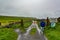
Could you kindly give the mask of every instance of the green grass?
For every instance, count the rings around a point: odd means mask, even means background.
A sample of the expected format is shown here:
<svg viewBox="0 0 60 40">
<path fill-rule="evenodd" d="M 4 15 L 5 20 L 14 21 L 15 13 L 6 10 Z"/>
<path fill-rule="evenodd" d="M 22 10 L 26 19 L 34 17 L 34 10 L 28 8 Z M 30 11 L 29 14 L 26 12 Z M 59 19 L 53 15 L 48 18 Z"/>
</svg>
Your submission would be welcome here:
<svg viewBox="0 0 60 40">
<path fill-rule="evenodd" d="M 44 29 L 46 30 L 44 32 L 45 34 L 48 39 L 49 40 L 60 40 L 60 23 L 57 23 L 55 28 Z M 47 28 L 47 27 L 46 26 L 46 28 Z"/>
<path fill-rule="evenodd" d="M 9 23 L 14 22 L 21 21 L 22 18 L 24 22 L 26 21 L 30 21 L 35 18 L 23 17 L 19 17 L 7 16 L 0 16 L 1 27 L 2 26 L 9 24 Z"/>
<path fill-rule="evenodd" d="M 35 35 L 35 34 L 37 30 L 38 29 L 35 28 L 31 29 L 30 33 L 31 35 Z"/>
<path fill-rule="evenodd" d="M 28 18 L 28 17 L 25 18 L 25 17 L 13 17 L 13 16 L 11 17 L 11 16 L 0 16 L 0 21 L 2 25 L 0 26 L 0 40 L 17 40 L 17 33 L 14 32 L 14 29 L 19 28 L 22 31 L 22 33 L 26 32 L 26 28 L 28 28 L 30 26 L 32 18 Z M 17 21 L 21 21 L 22 18 L 24 22 L 24 27 L 21 27 L 21 25 L 20 24 L 11 25 L 11 28 L 3 28 L 3 26 L 8 25 L 9 23 L 11 23 L 11 22 L 17 22 Z M 29 21 L 29 22 L 26 22 L 26 21 Z M 30 21 L 29 21 L 30 20 Z"/>
<path fill-rule="evenodd" d="M 0 40 L 17 40 L 17 35 L 14 31 L 14 29 L 19 28 L 20 29 L 22 33 L 26 32 L 26 28 L 28 28 L 31 24 L 31 20 L 34 18 L 24 17 L 19 17 L 7 16 L 0 16 L 0 20 L 1 24 L 0 29 Z M 9 25 L 12 27 L 10 28 L 3 28 L 3 26 L 7 25 L 12 22 L 17 22 L 22 20 L 20 19 L 23 19 L 24 25 L 22 28 L 21 24 Z"/>
<path fill-rule="evenodd" d="M 3 28 L 1 29 L 0 30 L 0 40 L 16 40 L 17 39 L 17 35 L 12 28 L 7 29 L 9 28 Z"/>
<path fill-rule="evenodd" d="M 31 22 L 32 18 L 24 18 L 24 17 L 9 17 L 9 16 L 7 17 L 7 16 L 0 16 L 0 21 L 3 24 L 0 26 L 0 40 L 16 40 L 17 39 L 17 34 L 14 32 L 14 29 L 19 28 L 23 33 L 26 32 L 26 28 L 28 28 L 31 25 L 32 22 Z M 57 23 L 55 28 L 50 28 L 50 26 L 49 26 L 45 28 L 45 31 L 44 32 L 46 36 L 48 38 L 48 40 L 60 40 L 60 23 Z M 1 28 L 2 26 L 6 25 L 12 22 L 20 21 L 22 18 L 24 22 L 24 26 L 22 28 L 20 24 L 12 25 L 11 28 Z M 30 32 L 31 35 L 34 35 L 36 33 L 36 29 L 34 28 L 31 30 L 31 32 Z M 26 21 L 29 21 L 29 22 L 26 22 Z M 38 22 L 38 25 L 39 25 L 39 22 Z M 30 21 L 29 20 L 30 20 Z"/>
</svg>

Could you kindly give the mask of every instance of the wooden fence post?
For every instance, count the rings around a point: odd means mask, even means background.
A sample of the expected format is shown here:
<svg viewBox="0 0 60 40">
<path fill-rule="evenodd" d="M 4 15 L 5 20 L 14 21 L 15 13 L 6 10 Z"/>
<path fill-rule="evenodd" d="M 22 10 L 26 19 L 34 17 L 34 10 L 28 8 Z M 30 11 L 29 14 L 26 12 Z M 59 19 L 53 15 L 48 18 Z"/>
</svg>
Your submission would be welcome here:
<svg viewBox="0 0 60 40">
<path fill-rule="evenodd" d="M 0 21 L 0 25 L 1 27 L 1 23 Z"/>
<path fill-rule="evenodd" d="M 60 22 L 60 17 L 59 18 L 58 16 L 57 21 Z"/>
<path fill-rule="evenodd" d="M 47 26 L 49 26 L 50 22 L 49 18 L 47 16 L 47 21 L 46 19 L 47 23 Z"/>
<path fill-rule="evenodd" d="M 23 27 L 24 26 L 23 21 L 23 19 L 21 19 L 21 26 Z"/>
</svg>

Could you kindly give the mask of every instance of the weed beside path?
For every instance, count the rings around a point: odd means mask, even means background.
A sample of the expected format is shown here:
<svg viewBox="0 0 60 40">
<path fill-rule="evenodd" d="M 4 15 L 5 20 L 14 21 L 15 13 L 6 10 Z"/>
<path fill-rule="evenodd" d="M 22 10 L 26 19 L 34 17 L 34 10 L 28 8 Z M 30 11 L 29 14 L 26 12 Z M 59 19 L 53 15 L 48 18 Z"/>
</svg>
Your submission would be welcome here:
<svg viewBox="0 0 60 40">
<path fill-rule="evenodd" d="M 48 39 L 49 40 L 60 40 L 60 23 L 57 23 L 55 28 L 44 29 L 46 30 L 44 32 L 45 34 Z"/>
<path fill-rule="evenodd" d="M 17 33 L 14 32 L 14 29 L 10 28 L 3 28 L 1 29 L 0 30 L 0 40 L 16 40 L 17 38 Z"/>
</svg>

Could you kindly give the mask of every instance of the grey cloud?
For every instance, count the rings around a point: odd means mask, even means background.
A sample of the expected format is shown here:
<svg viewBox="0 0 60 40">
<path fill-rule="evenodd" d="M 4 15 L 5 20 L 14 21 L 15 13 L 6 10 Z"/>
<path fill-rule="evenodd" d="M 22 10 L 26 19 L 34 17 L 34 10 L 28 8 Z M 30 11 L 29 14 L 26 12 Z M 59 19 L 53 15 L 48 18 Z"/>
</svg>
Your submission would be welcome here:
<svg viewBox="0 0 60 40">
<path fill-rule="evenodd" d="M 42 18 L 46 18 L 47 16 L 50 17 L 59 17 L 60 15 L 60 0 L 0 0 L 0 15 L 7 15 L 18 16 L 22 16 L 33 17 Z"/>
</svg>

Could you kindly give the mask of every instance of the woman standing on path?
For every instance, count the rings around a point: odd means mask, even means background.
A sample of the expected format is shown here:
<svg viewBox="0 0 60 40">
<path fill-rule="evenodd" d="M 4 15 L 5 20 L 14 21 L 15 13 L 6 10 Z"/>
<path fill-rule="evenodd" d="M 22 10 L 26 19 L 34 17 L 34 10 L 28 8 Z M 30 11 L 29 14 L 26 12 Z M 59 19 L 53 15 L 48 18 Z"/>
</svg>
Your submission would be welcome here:
<svg viewBox="0 0 60 40">
<path fill-rule="evenodd" d="M 43 33 L 45 26 L 45 22 L 43 21 L 40 22 L 41 30 Z"/>
</svg>

